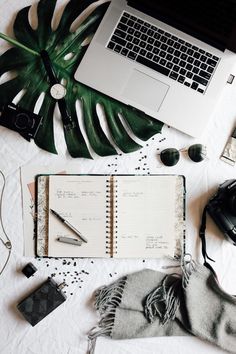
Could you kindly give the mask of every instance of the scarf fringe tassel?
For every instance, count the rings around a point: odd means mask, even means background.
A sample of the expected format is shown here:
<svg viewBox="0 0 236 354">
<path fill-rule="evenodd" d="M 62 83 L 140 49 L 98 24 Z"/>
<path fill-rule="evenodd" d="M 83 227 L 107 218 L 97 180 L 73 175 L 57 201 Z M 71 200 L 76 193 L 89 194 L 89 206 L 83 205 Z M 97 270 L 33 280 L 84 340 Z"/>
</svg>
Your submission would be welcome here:
<svg viewBox="0 0 236 354">
<path fill-rule="evenodd" d="M 195 263 L 190 257 L 190 261 L 183 261 L 182 268 L 182 275 L 174 273 L 169 275 L 166 275 L 162 281 L 161 285 L 148 295 L 144 306 L 144 310 L 145 316 L 150 322 L 154 321 L 157 316 L 163 325 L 167 323 L 170 320 L 174 320 L 176 316 L 176 313 L 179 308 L 180 304 L 180 295 L 182 291 L 186 288 L 189 282 L 190 277 L 192 273 L 195 269 Z"/>
<path fill-rule="evenodd" d="M 109 286 L 104 286 L 99 289 L 95 292 L 95 306 L 96 310 L 101 314 L 101 319 L 97 327 L 94 327 L 89 333 L 89 343 L 88 354 L 93 354 L 95 349 L 96 341 L 98 336 L 107 336 L 111 337 L 111 335 L 114 323 L 116 309 L 119 305 L 121 301 L 124 289 L 128 277 L 124 277 Z"/>
<path fill-rule="evenodd" d="M 160 321 L 163 325 L 169 321 L 167 320 L 172 320 L 175 318 L 176 312 L 179 307 L 180 302 L 178 294 L 181 290 L 181 276 L 177 274 L 175 276 L 171 275 L 167 275 L 163 280 L 160 286 L 158 287 L 152 292 L 148 296 L 144 308 L 145 317 L 152 323 L 156 317 L 159 317 Z"/>
<path fill-rule="evenodd" d="M 157 316 L 163 325 L 170 320 L 174 320 L 176 316 L 176 313 L 180 305 L 180 293 L 187 287 L 190 277 L 190 276 L 195 269 L 195 262 L 191 260 L 186 262 L 184 261 L 182 265 L 182 275 L 176 274 L 176 273 L 165 276 L 159 286 L 147 296 L 144 306 L 144 316 L 152 323 Z M 95 292 L 95 307 L 97 311 L 99 311 L 101 318 L 99 324 L 90 331 L 88 336 L 89 342 L 88 354 L 94 354 L 97 336 L 106 336 L 111 337 L 115 319 L 116 309 L 120 304 L 122 299 L 124 288 L 127 281 L 127 277 L 123 277 L 109 286 L 103 286 Z"/>
</svg>

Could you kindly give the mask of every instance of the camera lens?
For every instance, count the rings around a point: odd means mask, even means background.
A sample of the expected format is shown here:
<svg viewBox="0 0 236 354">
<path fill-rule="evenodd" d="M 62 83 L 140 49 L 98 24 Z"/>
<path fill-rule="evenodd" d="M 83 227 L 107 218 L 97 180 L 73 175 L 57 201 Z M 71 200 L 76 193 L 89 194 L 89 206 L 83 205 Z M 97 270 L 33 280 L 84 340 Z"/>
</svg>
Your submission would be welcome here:
<svg viewBox="0 0 236 354">
<path fill-rule="evenodd" d="M 32 119 L 25 113 L 19 113 L 21 114 L 17 114 L 15 120 L 15 125 L 17 129 L 22 130 L 26 129 L 27 128 L 31 127 L 32 123 Z"/>
</svg>

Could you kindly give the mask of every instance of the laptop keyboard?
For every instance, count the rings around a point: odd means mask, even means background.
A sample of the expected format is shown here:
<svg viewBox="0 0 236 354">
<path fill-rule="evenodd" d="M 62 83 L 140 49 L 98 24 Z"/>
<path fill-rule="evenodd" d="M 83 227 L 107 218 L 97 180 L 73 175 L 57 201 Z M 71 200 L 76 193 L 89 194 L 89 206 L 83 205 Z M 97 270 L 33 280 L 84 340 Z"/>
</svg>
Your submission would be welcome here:
<svg viewBox="0 0 236 354">
<path fill-rule="evenodd" d="M 200 93 L 204 94 L 220 59 L 206 51 L 179 38 L 154 26 L 147 22 L 124 11 L 109 41 L 107 47 L 115 52 L 150 68 Z"/>
</svg>

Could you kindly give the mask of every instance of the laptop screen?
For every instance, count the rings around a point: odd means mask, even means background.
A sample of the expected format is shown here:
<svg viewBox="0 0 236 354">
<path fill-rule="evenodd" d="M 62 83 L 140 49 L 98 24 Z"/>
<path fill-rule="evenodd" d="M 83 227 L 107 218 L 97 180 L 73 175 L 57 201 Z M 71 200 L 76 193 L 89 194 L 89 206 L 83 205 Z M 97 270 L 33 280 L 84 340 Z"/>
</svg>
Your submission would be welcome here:
<svg viewBox="0 0 236 354">
<path fill-rule="evenodd" d="M 236 52 L 236 0 L 155 0 L 132 0 L 127 2 L 131 6 L 140 10 L 189 34 L 222 50 L 226 48 Z"/>
</svg>

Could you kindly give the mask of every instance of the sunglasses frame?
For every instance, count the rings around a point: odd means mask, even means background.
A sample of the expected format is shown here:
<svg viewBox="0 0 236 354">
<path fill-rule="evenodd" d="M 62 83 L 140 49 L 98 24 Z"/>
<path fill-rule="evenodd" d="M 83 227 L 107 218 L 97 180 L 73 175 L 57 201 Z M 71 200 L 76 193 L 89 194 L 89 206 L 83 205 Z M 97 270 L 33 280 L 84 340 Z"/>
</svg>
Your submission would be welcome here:
<svg viewBox="0 0 236 354">
<path fill-rule="evenodd" d="M 201 144 L 193 144 L 186 148 L 179 149 L 173 148 L 167 148 L 161 151 L 161 152 L 157 154 L 160 155 L 160 159 L 163 165 L 165 166 L 172 167 L 176 165 L 179 162 L 180 158 L 180 152 L 187 152 L 188 156 L 190 160 L 196 163 L 204 161 L 207 157 L 207 149 L 205 145 Z M 176 154 L 176 156 L 172 155 L 172 162 L 170 156 L 167 156 L 163 158 L 163 153 L 167 153 L 169 151 L 170 154 Z"/>
</svg>

